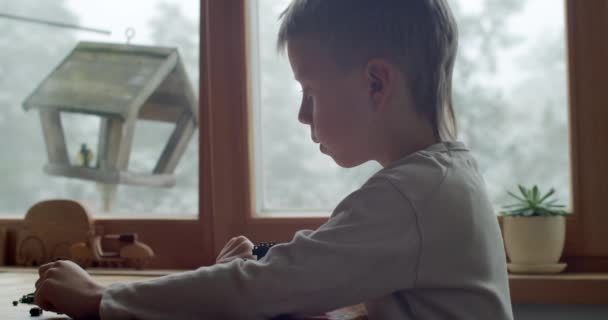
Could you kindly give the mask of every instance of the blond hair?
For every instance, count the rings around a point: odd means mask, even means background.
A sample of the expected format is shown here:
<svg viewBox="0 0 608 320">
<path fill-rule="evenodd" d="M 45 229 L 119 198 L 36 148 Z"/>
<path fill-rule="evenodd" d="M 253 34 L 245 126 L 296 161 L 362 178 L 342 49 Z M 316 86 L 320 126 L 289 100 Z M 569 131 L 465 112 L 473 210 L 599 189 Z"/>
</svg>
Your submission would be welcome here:
<svg viewBox="0 0 608 320">
<path fill-rule="evenodd" d="M 280 17 L 281 23 L 278 36 L 277 49 L 282 52 L 288 44 L 289 40 L 302 35 L 314 37 L 333 55 L 338 66 L 347 69 L 366 64 L 371 58 L 383 58 L 399 67 L 408 81 L 415 106 L 415 110 L 426 117 L 432 125 L 436 136 L 442 140 L 454 140 L 457 134 L 452 99 L 452 76 L 457 47 L 457 26 L 446 0 L 293 0 Z"/>
</svg>

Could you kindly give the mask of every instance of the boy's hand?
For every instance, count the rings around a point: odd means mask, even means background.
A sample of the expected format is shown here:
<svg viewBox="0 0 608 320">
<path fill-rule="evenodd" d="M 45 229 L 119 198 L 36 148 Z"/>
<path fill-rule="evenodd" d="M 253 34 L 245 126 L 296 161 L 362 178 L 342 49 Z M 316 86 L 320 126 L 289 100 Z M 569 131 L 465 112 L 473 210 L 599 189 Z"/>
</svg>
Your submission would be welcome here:
<svg viewBox="0 0 608 320">
<path fill-rule="evenodd" d="M 246 237 L 241 235 L 237 237 L 232 238 L 224 247 L 221 251 L 216 259 L 216 263 L 226 263 L 231 261 L 235 259 L 243 258 L 248 259 L 256 259 L 256 256 L 252 255 L 252 251 L 255 245 Z"/>
<path fill-rule="evenodd" d="M 99 319 L 99 310 L 102 294 L 105 288 L 93 281 L 89 274 L 78 265 L 70 261 L 58 261 L 42 265 L 39 269 L 39 280 L 35 283 L 36 289 L 34 303 L 41 307 L 42 309 L 65 314 L 75 319 Z"/>
</svg>

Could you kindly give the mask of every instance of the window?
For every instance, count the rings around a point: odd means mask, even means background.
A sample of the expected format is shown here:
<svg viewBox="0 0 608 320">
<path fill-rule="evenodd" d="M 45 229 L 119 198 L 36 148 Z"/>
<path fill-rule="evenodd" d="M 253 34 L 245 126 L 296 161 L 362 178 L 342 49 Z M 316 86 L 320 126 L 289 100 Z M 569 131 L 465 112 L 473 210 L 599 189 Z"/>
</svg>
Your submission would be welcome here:
<svg viewBox="0 0 608 320">
<path fill-rule="evenodd" d="M 570 169 L 567 164 L 568 156 L 543 161 L 542 166 L 560 162 L 557 172 L 540 170 L 548 173 L 547 179 L 554 179 L 549 184 L 561 189 L 562 198 L 567 201 L 570 188 L 573 215 L 568 221 L 568 231 L 565 257 L 573 271 L 607 270 L 608 266 L 608 243 L 603 228 L 608 222 L 608 215 L 603 214 L 603 202 L 608 185 L 604 178 L 608 173 L 605 164 L 608 159 L 608 146 L 600 137 L 608 137 L 608 113 L 602 106 L 608 101 L 608 92 L 602 85 L 608 82 L 608 73 L 597 70 L 608 70 L 605 58 L 608 54 L 608 3 L 600 1 L 583 1 L 567 0 L 565 11 L 557 4 L 542 2 L 554 14 L 540 20 L 558 19 L 551 26 L 548 38 L 539 40 L 559 39 L 565 12 L 567 47 L 567 68 L 554 56 L 556 64 L 549 64 L 553 69 L 543 69 L 542 73 L 548 72 L 567 75 L 569 96 L 565 96 L 566 89 L 548 88 L 556 93 L 548 102 L 555 103 L 557 109 L 567 106 L 567 113 L 562 109 L 555 117 L 554 127 L 558 129 L 569 115 L 570 143 L 565 135 L 556 139 L 563 143 L 558 146 L 552 141 L 544 142 L 561 154 L 570 148 Z M 207 79 L 214 79 L 213 96 L 207 103 L 225 106 L 224 111 L 215 110 L 212 119 L 222 146 L 209 146 L 216 153 L 209 162 L 215 162 L 214 215 L 214 243 L 216 252 L 228 238 L 237 234 L 246 234 L 255 240 L 278 241 L 291 239 L 295 230 L 316 227 L 326 219 L 306 215 L 308 204 L 284 215 L 259 215 L 257 208 L 272 208 L 255 202 L 268 196 L 259 196 L 265 186 L 256 179 L 263 171 L 262 161 L 255 163 L 255 159 L 264 158 L 267 148 L 260 130 L 255 131 L 255 121 L 261 121 L 262 117 L 251 104 L 264 99 L 263 95 L 255 91 L 261 73 L 256 73 L 259 66 L 251 62 L 259 58 L 254 42 L 258 39 L 244 30 L 252 23 L 261 23 L 252 11 L 276 20 L 277 9 L 260 9 L 245 8 L 245 4 L 264 5 L 264 0 L 247 2 L 234 0 L 219 4 L 209 1 L 208 6 L 219 10 L 224 21 L 217 20 L 217 25 L 230 25 L 232 29 L 222 32 L 219 26 L 216 33 L 229 36 L 220 37 L 209 30 L 208 35 L 221 43 L 221 47 L 210 48 L 207 64 L 211 70 Z M 510 25 L 519 23 L 512 17 L 517 13 L 526 16 L 527 8 L 518 6 L 524 1 L 475 1 L 470 8 L 461 7 L 459 13 L 465 16 L 477 14 L 483 4 L 500 5 L 495 9 L 512 13 L 507 19 Z M 541 120 L 537 126 L 545 126 L 544 114 L 540 113 L 533 116 Z M 245 43 L 249 44 L 249 57 L 245 58 L 233 51 L 247 52 Z M 293 110 L 286 115 L 295 121 L 297 104 L 292 106 Z M 565 85 L 563 75 L 552 80 Z M 532 101 L 545 107 L 548 103 L 541 99 Z M 517 45 L 507 54 L 518 56 Z M 242 74 L 244 78 L 226 76 L 227 71 L 230 75 Z M 263 152 L 260 156 L 258 144 L 261 140 Z M 518 75 L 517 80 L 532 80 Z M 294 92 L 290 84 L 285 91 Z M 559 53 L 559 44 L 552 54 Z M 523 70 L 534 67 L 524 64 Z M 568 99 L 569 105 L 562 104 L 564 99 Z M 280 202 L 275 208 L 283 209 Z M 541 23 L 540 30 L 547 31 Z M 210 21 L 210 29 L 216 24 Z M 503 133 L 494 129 L 496 135 Z M 463 139 L 468 134 L 461 132 Z M 541 154 L 542 159 L 547 159 L 545 154 Z M 485 72 L 487 78 L 493 74 Z M 508 98 L 499 95 L 500 100 Z M 566 181 L 565 186 L 558 181 Z M 466 124 L 461 122 L 464 131 Z"/>
<path fill-rule="evenodd" d="M 3 44 L 0 86 L 0 124 L 6 137 L 16 137 L 4 140 L 0 171 L 5 180 L 1 187 L 0 216 L 9 214 L 23 216 L 29 207 L 39 201 L 51 198 L 68 198 L 82 201 L 96 214 L 142 217 L 180 214 L 195 218 L 198 208 L 198 135 L 193 136 L 176 170 L 177 182 L 174 188 L 139 187 L 119 185 L 111 212 L 102 212 L 100 189 L 97 182 L 46 175 L 42 168 L 48 162 L 38 110 L 23 111 L 22 103 L 28 96 L 71 51 L 79 41 L 109 42 L 123 44 L 129 40 L 130 44 L 177 47 L 193 87 L 198 88 L 199 1 L 195 0 L 187 1 L 166 0 L 144 1 L 110 1 L 96 2 L 62 1 L 8 1 L 0 10 L 8 15 L 94 28 L 95 32 L 70 28 L 60 28 L 46 24 L 26 22 L 12 18 L 0 17 L 0 25 L 4 32 L 0 40 Z M 133 172 L 151 172 L 175 126 L 160 122 L 137 121 L 129 168 Z M 70 113 L 61 113 L 69 156 L 74 162 L 82 143 L 96 153 L 100 128 L 99 117 Z M 127 37 L 127 28 L 133 28 L 133 34 Z"/>
<path fill-rule="evenodd" d="M 545 188 L 556 187 L 558 198 L 567 203 L 570 199 L 570 191 L 566 55 L 565 48 L 564 5 L 556 5 L 554 0 L 534 1 L 517 0 L 505 1 L 485 1 L 449 0 L 459 25 L 460 41 L 454 79 L 455 109 L 459 127 L 459 136 L 472 150 L 486 179 L 491 198 L 497 207 L 509 201 L 506 190 L 516 188 L 517 184 L 531 185 L 536 183 Z M 293 78 L 287 57 L 278 55 L 275 46 L 279 24 L 278 17 L 291 1 L 260 0 L 251 2 L 250 27 L 252 100 L 255 138 L 256 208 L 259 215 L 330 212 L 341 199 L 355 189 L 381 167 L 375 163 L 368 163 L 356 169 L 340 169 L 331 158 L 320 153 L 317 146 L 310 142 L 309 128 L 299 123 L 297 117 L 301 93 L 299 85 Z"/>
<path fill-rule="evenodd" d="M 247 48 L 254 39 L 248 36 L 247 30 L 251 1 L 237 0 L 202 0 L 201 5 L 200 62 L 200 111 L 199 165 L 200 187 L 199 220 L 159 219 L 105 219 L 98 222 L 110 233 L 132 231 L 139 232 L 142 240 L 151 245 L 159 255 L 153 267 L 176 268 L 190 268 L 211 262 L 228 238 L 242 233 L 257 241 L 287 241 L 298 229 L 316 228 L 326 218 L 316 218 L 293 212 L 287 217 L 261 217 L 255 213 L 256 203 L 252 201 L 256 186 L 254 158 L 255 140 L 250 119 L 257 117 L 251 110 L 249 101 L 256 99 L 249 79 L 252 71 Z M 565 255 L 573 271 L 606 271 L 608 267 L 608 243 L 604 229 L 608 222 L 608 215 L 604 214 L 608 169 L 608 145 L 603 137 L 608 137 L 608 110 L 602 107 L 608 102 L 608 91 L 604 88 L 608 80 L 608 63 L 605 59 L 608 53 L 608 2 L 566 0 L 567 21 L 570 136 L 573 217 L 568 220 L 567 245 Z M 20 220 L 2 219 L 0 225 L 19 226 Z M 33 129 L 22 133 L 38 137 Z M 5 99 L 7 92 L 3 87 L 0 98 Z M 190 250 L 174 250 L 186 247 Z M 11 188 L 5 183 L 2 188 Z"/>
<path fill-rule="evenodd" d="M 0 86 L 0 124 L 3 134 L 0 171 L 3 176 L 0 201 L 0 227 L 9 227 L 10 238 L 14 239 L 23 222 L 22 218 L 28 208 L 36 202 L 49 198 L 67 197 L 85 202 L 95 217 L 96 226 L 102 227 L 105 233 L 137 232 L 140 239 L 154 249 L 156 256 L 149 267 L 156 268 L 191 268 L 212 262 L 210 209 L 199 209 L 212 201 L 202 202 L 199 189 L 199 129 L 193 136 L 176 170 L 178 185 L 171 189 L 156 189 L 136 187 L 120 187 L 112 214 L 101 214 L 99 207 L 99 195 L 95 183 L 64 178 L 47 176 L 42 169 L 47 160 L 39 117 L 35 111 L 24 112 L 21 104 L 28 94 L 66 57 L 79 41 L 111 42 L 123 44 L 127 42 L 126 29 L 132 27 L 135 31 L 129 43 L 136 45 L 154 45 L 178 48 L 195 93 L 199 92 L 199 56 L 204 30 L 199 24 L 203 3 L 197 0 L 185 1 L 166 0 L 121 2 L 117 1 L 92 2 L 70 1 L 57 2 L 28 0 L 7 2 L 0 9 L 0 26 L 4 31 L 0 39 L 2 50 Z M 142 121 L 137 123 L 129 168 L 136 171 L 151 170 L 170 134 L 172 126 Z M 81 144 L 86 143 L 94 152 L 100 123 L 94 116 L 62 113 L 69 155 L 72 161 Z M 110 31 L 112 35 L 24 22 L 7 18 L 3 15 L 20 16 Z M 190 250 L 174 250 L 185 246 Z"/>
<path fill-rule="evenodd" d="M 567 68 L 564 3 L 552 1 L 529 1 L 524 0 L 504 1 L 450 1 L 459 25 L 460 37 L 459 53 L 456 63 L 454 79 L 455 110 L 460 132 L 460 139 L 465 141 L 477 158 L 492 201 L 496 207 L 512 202 L 507 195 L 506 189 L 514 190 L 518 184 L 529 185 L 537 184 L 544 189 L 555 188 L 560 201 L 570 203 L 570 181 Z"/>
</svg>

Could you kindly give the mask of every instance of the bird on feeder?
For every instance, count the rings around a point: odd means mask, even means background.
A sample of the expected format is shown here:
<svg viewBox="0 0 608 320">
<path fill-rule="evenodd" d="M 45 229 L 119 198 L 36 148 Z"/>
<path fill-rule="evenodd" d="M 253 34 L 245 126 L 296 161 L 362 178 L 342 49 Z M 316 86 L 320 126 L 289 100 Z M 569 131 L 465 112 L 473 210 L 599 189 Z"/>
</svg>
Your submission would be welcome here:
<svg viewBox="0 0 608 320">
<path fill-rule="evenodd" d="M 94 154 L 88 147 L 85 143 L 82 143 L 79 151 L 76 156 L 76 165 L 83 167 L 91 167 L 94 159 Z"/>
</svg>

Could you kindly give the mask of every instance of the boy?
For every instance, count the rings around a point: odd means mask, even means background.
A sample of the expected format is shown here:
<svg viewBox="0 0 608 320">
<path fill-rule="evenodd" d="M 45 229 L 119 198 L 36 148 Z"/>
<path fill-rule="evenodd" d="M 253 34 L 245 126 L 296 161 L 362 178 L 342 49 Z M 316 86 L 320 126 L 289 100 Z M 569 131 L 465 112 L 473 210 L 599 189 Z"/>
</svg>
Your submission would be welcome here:
<svg viewBox="0 0 608 320">
<path fill-rule="evenodd" d="M 234 258 L 250 256 L 251 244 L 245 237 L 237 238 L 227 245 L 214 266 L 133 284 L 120 284 L 104 288 L 92 281 L 86 272 L 68 261 L 41 266 L 35 301 L 42 307 L 77 317 L 91 316 L 106 319 L 264 319 L 282 315 L 315 314 L 365 301 L 369 319 L 512 319 L 505 259 L 498 225 L 473 158 L 462 143 L 450 142 L 455 130 L 451 99 L 451 79 L 457 44 L 456 25 L 445 0 L 294 0 L 283 14 L 278 43 L 280 49 L 286 48 L 294 76 L 304 89 L 298 119 L 310 127 L 312 140 L 320 145 L 320 150 L 344 167 L 353 167 L 370 160 L 378 161 L 384 168 L 339 204 L 328 221 L 318 229 L 298 232 L 290 243 L 275 245 L 260 261 Z"/>
</svg>

